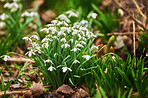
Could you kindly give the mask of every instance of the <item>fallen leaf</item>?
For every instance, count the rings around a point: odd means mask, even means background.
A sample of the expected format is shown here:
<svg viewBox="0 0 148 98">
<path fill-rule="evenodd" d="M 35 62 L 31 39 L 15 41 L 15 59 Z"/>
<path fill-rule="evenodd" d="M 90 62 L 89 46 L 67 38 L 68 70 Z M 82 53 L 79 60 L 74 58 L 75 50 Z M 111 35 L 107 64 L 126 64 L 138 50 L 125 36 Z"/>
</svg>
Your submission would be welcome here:
<svg viewBox="0 0 148 98">
<path fill-rule="evenodd" d="M 75 92 L 72 88 L 67 85 L 64 84 L 56 90 L 57 93 L 70 94 L 74 93 Z"/>
<path fill-rule="evenodd" d="M 48 10 L 42 13 L 41 14 L 41 18 L 45 21 L 49 23 L 49 21 L 50 23 L 52 19 L 56 17 L 55 11 L 54 13 L 52 10 Z"/>
<path fill-rule="evenodd" d="M 31 87 L 29 88 L 32 92 L 33 96 L 39 97 L 42 93 L 43 94 L 44 89 L 43 84 L 39 83 L 33 83 Z"/>
<path fill-rule="evenodd" d="M 78 90 L 79 94 L 80 92 L 81 97 L 88 97 L 89 95 L 86 91 L 81 88 L 79 89 Z"/>
</svg>

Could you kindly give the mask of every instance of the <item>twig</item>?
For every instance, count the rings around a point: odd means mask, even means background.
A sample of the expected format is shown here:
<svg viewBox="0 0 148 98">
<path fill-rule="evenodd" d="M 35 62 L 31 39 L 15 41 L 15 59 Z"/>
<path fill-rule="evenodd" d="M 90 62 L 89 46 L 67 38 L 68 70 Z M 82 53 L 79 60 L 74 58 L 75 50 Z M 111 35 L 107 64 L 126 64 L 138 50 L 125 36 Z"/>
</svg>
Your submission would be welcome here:
<svg viewBox="0 0 148 98">
<path fill-rule="evenodd" d="M 144 23 L 146 19 L 146 17 L 142 12 L 139 7 L 135 0 L 132 0 L 136 7 L 138 11 L 144 19 Z"/>
<path fill-rule="evenodd" d="M 22 91 L 6 91 L 6 95 L 8 95 L 19 94 L 23 94 L 31 90 L 24 90 Z M 4 92 L 0 92 L 0 97 L 4 95 Z"/>
<path fill-rule="evenodd" d="M 6 61 L 13 62 L 27 62 L 27 61 L 31 63 L 34 63 L 34 61 L 30 59 L 19 57 L 21 58 L 13 57 L 11 58 L 10 58 Z"/>
<path fill-rule="evenodd" d="M 114 35 L 132 35 L 134 33 L 132 32 L 123 32 L 125 33 L 118 32 L 114 32 L 112 33 L 108 33 L 107 36 Z M 141 34 L 143 33 L 138 32 L 140 33 L 136 32 L 135 33 L 136 35 Z"/>
<path fill-rule="evenodd" d="M 148 28 L 145 27 L 145 24 L 144 24 L 138 20 L 132 15 L 131 15 L 129 11 L 125 9 L 115 0 L 113 0 L 120 9 L 121 9 L 126 13 L 139 25 L 145 30 L 148 31 Z"/>
</svg>

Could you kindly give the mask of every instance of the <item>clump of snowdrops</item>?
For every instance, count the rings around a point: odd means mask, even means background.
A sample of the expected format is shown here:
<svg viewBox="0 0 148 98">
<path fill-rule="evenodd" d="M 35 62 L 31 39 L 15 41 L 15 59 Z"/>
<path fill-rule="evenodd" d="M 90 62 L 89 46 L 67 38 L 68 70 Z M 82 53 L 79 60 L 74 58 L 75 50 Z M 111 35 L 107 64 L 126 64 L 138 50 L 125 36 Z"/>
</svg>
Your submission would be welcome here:
<svg viewBox="0 0 148 98">
<path fill-rule="evenodd" d="M 64 83 L 74 85 L 90 84 L 92 74 L 91 73 L 91 69 L 94 68 L 95 61 L 95 57 L 93 53 L 97 51 L 98 46 L 92 46 L 92 44 L 96 36 L 87 28 L 89 24 L 89 21 L 85 20 L 77 21 L 79 17 L 79 13 L 76 13 L 72 11 L 68 11 L 63 14 L 59 15 L 56 19 L 51 21 L 51 24 L 45 25 L 47 26 L 39 31 L 46 32 L 47 35 L 42 39 L 40 39 L 38 35 L 34 35 L 27 37 L 22 38 L 28 40 L 29 40 L 31 45 L 31 47 L 27 48 L 30 50 L 25 54 L 34 59 L 37 65 L 43 74 L 45 78 L 45 82 L 48 84 L 52 84 L 52 85 L 54 89 L 60 86 Z M 88 18 L 92 18 L 95 17 L 90 15 L 95 15 L 91 13 Z M 96 18 L 96 13 L 95 16 Z"/>
</svg>

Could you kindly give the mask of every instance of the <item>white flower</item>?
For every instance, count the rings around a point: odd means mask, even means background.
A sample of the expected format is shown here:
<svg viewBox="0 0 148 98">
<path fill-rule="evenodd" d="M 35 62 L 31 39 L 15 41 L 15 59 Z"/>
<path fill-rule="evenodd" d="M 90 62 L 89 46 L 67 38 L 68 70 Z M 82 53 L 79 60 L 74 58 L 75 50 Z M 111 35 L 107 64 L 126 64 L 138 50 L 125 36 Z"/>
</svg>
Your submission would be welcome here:
<svg viewBox="0 0 148 98">
<path fill-rule="evenodd" d="M 38 16 L 38 13 L 36 12 L 31 12 L 30 15 L 30 17 L 37 16 Z"/>
<path fill-rule="evenodd" d="M 8 8 L 10 4 L 10 3 L 7 2 L 4 6 L 4 8 Z"/>
<path fill-rule="evenodd" d="M 9 19 L 8 18 L 8 14 L 7 16 L 4 12 L 1 16 L 0 14 L 0 19 L 3 20 Z"/>
<path fill-rule="evenodd" d="M 47 27 L 54 26 L 53 24 L 48 24 L 46 25 Z"/>
<path fill-rule="evenodd" d="M 72 33 L 72 35 L 78 34 L 78 30 L 74 30 Z"/>
<path fill-rule="evenodd" d="M 59 21 L 57 20 L 52 20 L 51 23 L 53 24 L 55 24 Z"/>
<path fill-rule="evenodd" d="M 76 51 L 81 49 L 78 48 L 73 48 L 71 51 L 77 52 Z"/>
<path fill-rule="evenodd" d="M 81 44 L 77 44 L 76 47 L 80 47 L 84 48 L 85 47 Z"/>
<path fill-rule="evenodd" d="M 91 13 L 87 16 L 88 18 L 93 17 L 91 18 L 96 19 L 97 15 L 96 13 Z"/>
<path fill-rule="evenodd" d="M 21 39 L 26 40 L 32 41 L 30 37 L 24 37 Z"/>
<path fill-rule="evenodd" d="M 65 42 L 64 43 L 67 41 L 65 40 L 67 39 L 63 38 L 62 37 L 61 42 Z"/>
<path fill-rule="evenodd" d="M 21 17 L 28 16 L 30 16 L 30 13 L 26 11 L 27 12 L 22 13 Z"/>
<path fill-rule="evenodd" d="M 74 60 L 72 64 L 80 63 L 78 60 Z"/>
<path fill-rule="evenodd" d="M 98 49 L 98 46 L 93 45 L 91 48 L 91 50 L 96 49 Z"/>
<path fill-rule="evenodd" d="M 52 66 L 51 66 L 47 69 L 51 71 L 56 70 L 56 68 Z"/>
<path fill-rule="evenodd" d="M 4 61 L 7 61 L 10 57 L 11 56 L 5 55 L 4 56 Z"/>
<path fill-rule="evenodd" d="M 41 31 L 47 31 L 45 32 L 49 33 L 49 28 L 44 28 L 39 31 L 43 32 Z"/>
<path fill-rule="evenodd" d="M 47 43 L 43 43 L 42 46 L 43 49 L 45 47 L 47 50 L 49 46 L 48 41 Z"/>
<path fill-rule="evenodd" d="M 65 48 L 70 47 L 70 45 L 66 43 L 66 44 L 61 45 L 62 49 L 64 46 Z"/>
<path fill-rule="evenodd" d="M 68 25 L 64 20 L 63 23 L 65 26 L 69 26 Z"/>
<path fill-rule="evenodd" d="M 39 40 L 39 37 L 36 35 L 32 35 L 31 38 L 36 38 L 34 39 Z"/>
<path fill-rule="evenodd" d="M 87 60 L 89 60 L 91 57 L 88 55 L 82 55 L 84 56 L 81 56 Z"/>
<path fill-rule="evenodd" d="M 66 67 L 62 67 L 62 71 L 65 73 L 67 70 L 72 71 L 70 68 Z"/>
<path fill-rule="evenodd" d="M 0 22 L 0 27 L 4 27 L 5 26 L 5 22 Z"/>
<path fill-rule="evenodd" d="M 34 56 L 36 51 L 36 50 L 31 49 L 31 50 L 26 53 L 25 55 L 29 54 L 27 55 L 30 57 L 31 57 L 33 53 Z"/>
<path fill-rule="evenodd" d="M 70 23 L 70 21 L 66 15 L 62 14 L 57 17 L 61 20 L 67 21 L 65 22 Z"/>
<path fill-rule="evenodd" d="M 49 63 L 49 61 L 52 65 L 54 63 L 49 59 L 48 59 L 44 61 L 46 62 L 44 63 Z"/>
<path fill-rule="evenodd" d="M 81 41 L 79 42 L 85 45 L 87 43 L 85 41 Z"/>
<path fill-rule="evenodd" d="M 86 20 L 81 20 L 80 23 L 80 25 L 83 25 L 88 24 L 88 21 Z"/>
<path fill-rule="evenodd" d="M 71 39 L 70 40 L 73 44 L 73 39 Z"/>
<path fill-rule="evenodd" d="M 56 52 L 54 55 L 54 58 L 57 54 Z"/>
<path fill-rule="evenodd" d="M 78 17 L 78 14 L 77 14 L 72 11 L 68 11 L 67 10 L 66 15 L 67 13 L 69 18 L 73 16 L 74 17 Z"/>
</svg>

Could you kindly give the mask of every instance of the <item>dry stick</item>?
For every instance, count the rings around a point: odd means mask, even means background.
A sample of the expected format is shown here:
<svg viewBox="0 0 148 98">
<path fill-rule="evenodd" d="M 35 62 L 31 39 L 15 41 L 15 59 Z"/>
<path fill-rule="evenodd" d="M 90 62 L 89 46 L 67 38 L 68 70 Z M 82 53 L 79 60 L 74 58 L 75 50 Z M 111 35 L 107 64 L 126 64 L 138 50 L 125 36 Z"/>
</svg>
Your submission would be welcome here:
<svg viewBox="0 0 148 98">
<path fill-rule="evenodd" d="M 133 42 L 134 54 L 135 58 L 136 56 L 136 52 L 135 45 L 135 22 L 133 20 Z M 134 67 L 136 67 L 136 57 L 135 59 Z"/>
<path fill-rule="evenodd" d="M 144 19 L 144 23 L 146 19 L 146 17 L 142 12 L 140 9 L 140 8 L 136 2 L 135 0 L 132 0 L 136 7 L 138 11 Z"/>
<path fill-rule="evenodd" d="M 19 94 L 23 94 L 30 91 L 31 90 L 25 90 L 21 91 L 6 91 L 6 95 L 10 95 Z M 4 92 L 0 92 L 0 97 L 3 96 L 4 96 Z"/>
<path fill-rule="evenodd" d="M 113 0 L 116 4 L 116 5 L 130 16 L 133 20 L 145 30 L 148 31 L 148 27 L 147 29 L 144 24 L 140 21 L 136 19 L 133 15 L 131 15 L 129 11 L 125 9 L 115 0 Z"/>
<path fill-rule="evenodd" d="M 132 32 L 125 32 L 123 33 L 119 32 L 116 32 L 112 33 L 108 33 L 107 36 L 114 35 L 132 35 L 134 33 Z M 141 34 L 143 33 L 141 33 L 135 32 L 136 35 Z"/>
</svg>

